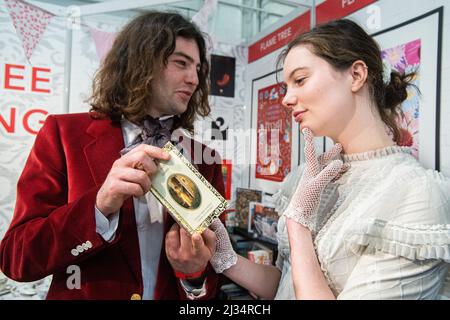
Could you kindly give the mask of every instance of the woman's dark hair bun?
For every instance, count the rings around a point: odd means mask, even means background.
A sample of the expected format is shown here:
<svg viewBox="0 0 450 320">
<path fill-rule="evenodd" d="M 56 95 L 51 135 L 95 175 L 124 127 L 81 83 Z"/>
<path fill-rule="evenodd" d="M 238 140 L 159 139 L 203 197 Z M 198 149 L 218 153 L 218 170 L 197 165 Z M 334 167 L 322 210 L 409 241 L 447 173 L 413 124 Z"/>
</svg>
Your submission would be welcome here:
<svg viewBox="0 0 450 320">
<path fill-rule="evenodd" d="M 390 76 L 390 81 L 385 87 L 385 96 L 384 107 L 388 109 L 393 110 L 400 104 L 407 99 L 408 95 L 407 91 L 407 87 L 411 85 L 417 73 L 414 72 L 406 74 L 402 74 L 392 69 Z"/>
</svg>

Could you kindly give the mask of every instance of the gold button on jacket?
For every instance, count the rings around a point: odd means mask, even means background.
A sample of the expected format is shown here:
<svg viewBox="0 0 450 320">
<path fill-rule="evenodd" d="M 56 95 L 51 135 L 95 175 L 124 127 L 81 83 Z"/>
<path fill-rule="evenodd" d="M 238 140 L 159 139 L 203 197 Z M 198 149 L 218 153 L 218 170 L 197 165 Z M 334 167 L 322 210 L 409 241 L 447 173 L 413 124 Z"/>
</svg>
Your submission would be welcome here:
<svg viewBox="0 0 450 320">
<path fill-rule="evenodd" d="M 140 295 L 136 293 L 132 295 L 130 299 L 131 300 L 139 300 L 143 299 L 141 297 L 141 295 Z"/>
</svg>

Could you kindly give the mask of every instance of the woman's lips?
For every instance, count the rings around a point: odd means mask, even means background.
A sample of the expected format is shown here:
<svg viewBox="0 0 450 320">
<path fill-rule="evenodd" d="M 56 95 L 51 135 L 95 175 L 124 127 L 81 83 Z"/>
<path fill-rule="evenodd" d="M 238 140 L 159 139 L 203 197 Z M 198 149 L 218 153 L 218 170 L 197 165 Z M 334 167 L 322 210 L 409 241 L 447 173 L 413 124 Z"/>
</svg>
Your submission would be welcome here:
<svg viewBox="0 0 450 320">
<path fill-rule="evenodd" d="M 302 120 L 303 116 L 303 114 L 307 111 L 305 110 L 301 111 L 295 111 L 293 114 L 293 116 L 296 122 L 300 122 Z"/>
</svg>

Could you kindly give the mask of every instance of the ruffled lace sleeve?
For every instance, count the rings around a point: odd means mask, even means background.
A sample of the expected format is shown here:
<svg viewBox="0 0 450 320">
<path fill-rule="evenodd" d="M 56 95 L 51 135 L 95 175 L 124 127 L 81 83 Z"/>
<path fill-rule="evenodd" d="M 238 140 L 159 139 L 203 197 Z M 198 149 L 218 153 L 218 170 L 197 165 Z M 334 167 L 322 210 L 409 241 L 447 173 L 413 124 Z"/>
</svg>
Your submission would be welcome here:
<svg viewBox="0 0 450 320">
<path fill-rule="evenodd" d="M 421 168 L 401 173 L 401 176 L 390 177 L 393 182 L 379 187 L 380 192 L 374 191 L 370 200 L 360 204 L 359 208 L 363 214 L 360 218 L 352 219 L 345 241 L 346 249 L 360 257 L 338 297 L 340 299 L 436 299 L 449 297 L 448 286 L 450 255 L 450 180 L 437 172 Z"/>
<path fill-rule="evenodd" d="M 416 170 L 405 174 L 399 178 L 386 189 L 383 196 L 375 194 L 370 207 L 365 208 L 367 219 L 361 219 L 354 221 L 345 243 L 351 251 L 358 254 L 366 254 L 378 251 L 412 260 L 422 261 L 431 259 L 440 260 L 450 263 L 450 180 L 439 173 L 431 170 Z"/>
</svg>

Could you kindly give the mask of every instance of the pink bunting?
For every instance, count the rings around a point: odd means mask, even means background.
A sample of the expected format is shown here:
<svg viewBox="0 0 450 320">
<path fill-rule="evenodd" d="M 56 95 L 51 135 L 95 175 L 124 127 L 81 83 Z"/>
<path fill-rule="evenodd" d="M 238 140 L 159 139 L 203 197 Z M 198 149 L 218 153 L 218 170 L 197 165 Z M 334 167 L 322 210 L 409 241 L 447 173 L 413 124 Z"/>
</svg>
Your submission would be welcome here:
<svg viewBox="0 0 450 320">
<path fill-rule="evenodd" d="M 31 58 L 33 51 L 41 39 L 53 15 L 37 8 L 26 4 L 18 0 L 4 0 L 8 9 L 11 18 L 16 31 L 22 42 L 25 54 L 28 60 Z"/>
<path fill-rule="evenodd" d="M 113 43 L 116 36 L 116 33 L 105 32 L 89 27 L 90 32 L 93 39 L 96 47 L 97 55 L 100 61 L 102 61 L 108 52 L 111 48 Z"/>
</svg>

